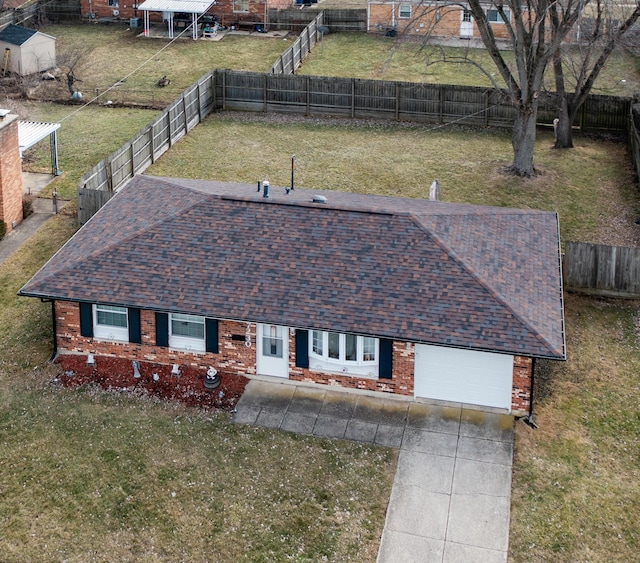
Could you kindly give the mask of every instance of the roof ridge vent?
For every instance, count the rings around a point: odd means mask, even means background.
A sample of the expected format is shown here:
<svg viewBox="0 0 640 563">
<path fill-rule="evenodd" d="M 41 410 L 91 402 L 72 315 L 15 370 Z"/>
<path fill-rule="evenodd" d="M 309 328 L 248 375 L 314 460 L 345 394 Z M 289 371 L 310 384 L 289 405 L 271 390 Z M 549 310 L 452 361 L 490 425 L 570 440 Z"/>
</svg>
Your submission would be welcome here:
<svg viewBox="0 0 640 563">
<path fill-rule="evenodd" d="M 327 199 L 325 196 L 319 195 L 315 194 L 317 195 L 313 195 L 312 200 L 313 203 L 323 203 L 321 204 L 327 203 Z"/>
</svg>

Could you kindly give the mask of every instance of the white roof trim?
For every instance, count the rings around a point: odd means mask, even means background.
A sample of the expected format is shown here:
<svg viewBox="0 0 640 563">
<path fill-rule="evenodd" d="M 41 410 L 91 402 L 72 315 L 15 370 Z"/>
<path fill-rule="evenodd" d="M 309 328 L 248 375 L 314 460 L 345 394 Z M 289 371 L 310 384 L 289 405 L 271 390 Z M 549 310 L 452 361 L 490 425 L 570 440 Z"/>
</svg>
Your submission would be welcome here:
<svg viewBox="0 0 640 563">
<path fill-rule="evenodd" d="M 28 121 L 18 121 L 18 133 L 20 154 L 59 129 L 61 125 L 57 123 L 32 122 Z"/>
<path fill-rule="evenodd" d="M 147 0 L 138 6 L 138 10 L 145 11 L 155 11 L 178 12 L 204 14 L 210 7 L 216 3 L 215 0 Z"/>
</svg>

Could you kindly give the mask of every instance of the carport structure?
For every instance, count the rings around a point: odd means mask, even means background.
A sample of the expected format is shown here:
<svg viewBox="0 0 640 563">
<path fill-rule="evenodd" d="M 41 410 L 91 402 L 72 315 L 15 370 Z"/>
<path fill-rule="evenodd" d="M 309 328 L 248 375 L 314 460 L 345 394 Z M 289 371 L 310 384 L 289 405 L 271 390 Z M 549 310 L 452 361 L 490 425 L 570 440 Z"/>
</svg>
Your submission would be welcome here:
<svg viewBox="0 0 640 563">
<path fill-rule="evenodd" d="M 162 12 L 163 16 L 163 20 L 167 22 L 168 30 L 168 37 L 173 40 L 174 34 L 174 13 L 186 13 L 191 15 L 191 19 L 192 39 L 196 40 L 198 36 L 197 22 L 199 17 L 206 13 L 216 2 L 213 0 L 147 0 L 137 7 L 143 12 L 144 28 L 144 35 L 149 37 L 150 21 L 150 12 Z"/>
<path fill-rule="evenodd" d="M 21 158 L 24 151 L 30 148 L 47 137 L 49 137 L 51 158 L 51 173 L 55 176 L 60 175 L 57 145 L 57 130 L 62 126 L 58 123 L 35 122 L 27 121 L 19 121 L 18 126 L 19 148 Z"/>
</svg>

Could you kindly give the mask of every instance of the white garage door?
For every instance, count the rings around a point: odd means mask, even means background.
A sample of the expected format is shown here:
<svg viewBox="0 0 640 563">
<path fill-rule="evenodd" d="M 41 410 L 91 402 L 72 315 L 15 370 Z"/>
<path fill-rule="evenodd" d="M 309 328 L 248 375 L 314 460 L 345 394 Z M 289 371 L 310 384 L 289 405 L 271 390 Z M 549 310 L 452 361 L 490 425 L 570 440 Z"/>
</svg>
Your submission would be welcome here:
<svg viewBox="0 0 640 563">
<path fill-rule="evenodd" d="M 451 401 L 501 408 L 511 410 L 511 397 L 513 366 L 513 356 L 507 355 L 416 344 L 415 351 L 415 374 L 414 395 L 418 397 Z"/>
</svg>

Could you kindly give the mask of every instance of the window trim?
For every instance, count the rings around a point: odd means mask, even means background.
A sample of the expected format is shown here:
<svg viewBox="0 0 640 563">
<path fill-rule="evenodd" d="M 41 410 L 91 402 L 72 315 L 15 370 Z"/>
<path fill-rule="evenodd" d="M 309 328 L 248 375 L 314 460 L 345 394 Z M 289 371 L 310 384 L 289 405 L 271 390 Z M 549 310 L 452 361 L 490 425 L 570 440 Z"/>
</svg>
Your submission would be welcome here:
<svg viewBox="0 0 640 563">
<path fill-rule="evenodd" d="M 411 4 L 399 4 L 398 9 L 398 18 L 401 19 L 410 19 L 412 15 L 412 8 Z M 406 13 L 407 8 L 408 10 L 408 16 Z"/>
<path fill-rule="evenodd" d="M 347 334 L 324 331 L 311 330 L 308 344 L 309 364 L 310 368 L 319 371 L 341 372 L 348 375 L 356 375 L 362 377 L 377 378 L 380 358 L 380 342 L 378 338 L 359 335 L 348 335 L 356 337 L 356 360 L 346 360 L 346 351 Z M 338 335 L 339 347 L 339 358 L 330 358 L 329 353 L 329 334 Z M 364 360 L 364 347 L 365 339 L 374 339 L 374 360 Z M 315 351 L 320 349 L 318 345 L 321 336 L 321 354 Z"/>
<path fill-rule="evenodd" d="M 129 319 L 128 308 L 119 306 L 100 304 L 93 304 L 92 309 L 93 331 L 93 337 L 97 339 L 104 340 L 125 342 L 129 342 Z M 98 311 L 102 312 L 106 312 L 124 315 L 125 322 L 125 326 L 107 324 L 98 322 Z"/>
<path fill-rule="evenodd" d="M 500 13 L 497 9 L 487 9 L 487 21 L 491 24 L 496 24 L 505 25 L 510 19 L 510 12 L 508 9 L 504 9 L 504 14 L 508 20 L 506 21 L 503 19 Z M 495 13 L 495 20 L 491 17 Z"/>
<path fill-rule="evenodd" d="M 206 318 L 203 316 L 180 313 L 169 313 L 168 324 L 168 334 L 169 348 L 172 349 L 188 352 L 202 353 L 206 352 Z M 177 334 L 173 335 L 173 324 L 174 320 L 183 322 L 187 322 L 195 324 L 202 324 L 202 328 L 203 334 L 202 338 L 190 336 L 186 336 Z"/>
<path fill-rule="evenodd" d="M 249 13 L 249 0 L 233 0 L 232 4 L 233 12 L 236 13 Z M 242 9 L 237 9 L 236 6 L 242 6 L 246 4 L 246 8 Z"/>
</svg>

